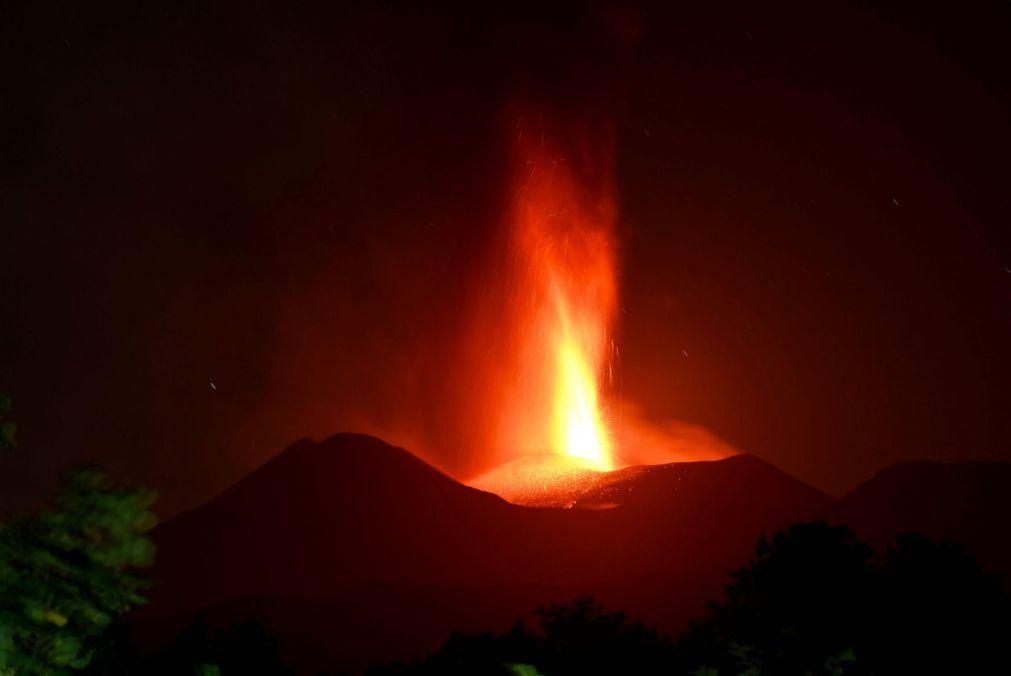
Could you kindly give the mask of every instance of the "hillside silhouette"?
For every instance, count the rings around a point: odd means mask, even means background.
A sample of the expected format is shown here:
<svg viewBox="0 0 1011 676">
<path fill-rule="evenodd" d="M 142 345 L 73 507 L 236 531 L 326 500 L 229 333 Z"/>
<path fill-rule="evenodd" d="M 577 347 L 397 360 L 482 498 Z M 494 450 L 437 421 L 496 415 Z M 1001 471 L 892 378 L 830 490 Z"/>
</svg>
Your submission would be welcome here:
<svg viewBox="0 0 1011 676">
<path fill-rule="evenodd" d="M 453 631 L 503 631 L 532 608 L 588 595 L 672 634 L 704 614 L 708 599 L 718 598 L 730 572 L 748 558 L 758 538 L 800 521 L 844 516 L 859 503 L 860 490 L 838 502 L 753 456 L 618 470 L 596 489 L 573 497 L 571 509 L 524 507 L 458 483 L 404 450 L 364 435 L 340 434 L 320 442 L 300 441 L 205 505 L 177 516 L 154 531 L 159 550 L 151 605 L 135 615 L 140 637 L 153 644 L 162 643 L 202 612 L 211 624 L 225 625 L 253 617 L 279 636 L 283 650 L 302 670 L 334 666 L 361 668 L 380 660 L 407 659 L 436 650 Z M 908 522 L 882 513 L 878 526 Z"/>
<path fill-rule="evenodd" d="M 848 525 L 877 549 L 883 549 L 898 534 L 909 532 L 923 533 L 937 539 L 949 538 L 962 544 L 991 570 L 1005 574 L 1011 571 L 1011 541 L 1003 524 L 1011 513 L 1011 464 L 998 462 L 965 462 L 955 463 L 918 462 L 899 464 L 883 470 L 834 503 L 827 513 L 828 520 Z"/>
</svg>

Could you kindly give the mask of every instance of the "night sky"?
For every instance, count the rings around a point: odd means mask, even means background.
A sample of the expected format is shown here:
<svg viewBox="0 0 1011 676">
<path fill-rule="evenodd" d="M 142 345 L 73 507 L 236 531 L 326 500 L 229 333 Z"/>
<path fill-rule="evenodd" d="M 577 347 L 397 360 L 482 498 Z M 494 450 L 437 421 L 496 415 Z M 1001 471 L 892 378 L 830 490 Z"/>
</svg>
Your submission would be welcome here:
<svg viewBox="0 0 1011 676">
<path fill-rule="evenodd" d="M 510 2 L 493 11 L 478 3 L 320 3 L 314 8 L 232 2 L 155 3 L 31 3 L 2 10 L 3 94 L 0 98 L 0 386 L 13 398 L 21 448 L 0 456 L 0 510 L 32 507 L 49 493 L 60 470 L 79 460 L 98 460 L 116 474 L 159 489 L 163 515 L 205 500 L 299 438 L 362 429 L 401 443 L 461 480 L 485 468 L 480 451 L 482 413 L 474 410 L 475 364 L 461 356 L 470 311 L 494 278 L 508 195 L 509 112 L 517 102 L 537 104 L 560 126 L 589 117 L 613 121 L 621 259 L 618 382 L 621 397 L 653 420 L 694 423 L 823 490 L 839 494 L 895 461 L 1011 458 L 1011 207 L 1008 197 L 1011 114 L 1006 2 L 931 10 L 916 2 L 708 3 L 688 10 L 666 2 L 628 4 Z"/>
</svg>

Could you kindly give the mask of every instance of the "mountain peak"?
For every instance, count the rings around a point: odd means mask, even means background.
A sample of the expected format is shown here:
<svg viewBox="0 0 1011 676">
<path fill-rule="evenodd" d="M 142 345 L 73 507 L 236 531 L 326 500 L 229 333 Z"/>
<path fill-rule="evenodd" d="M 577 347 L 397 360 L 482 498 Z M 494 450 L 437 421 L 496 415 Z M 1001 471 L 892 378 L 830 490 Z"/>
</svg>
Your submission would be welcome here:
<svg viewBox="0 0 1011 676">
<path fill-rule="evenodd" d="M 406 656 L 433 649 L 456 629 L 486 629 L 493 622 L 505 623 L 537 604 L 593 593 L 670 631 L 679 628 L 726 584 L 725 572 L 749 556 L 758 537 L 796 522 L 840 514 L 829 497 L 751 454 L 717 460 L 630 467 L 608 473 L 580 472 L 563 510 L 515 506 L 497 496 L 459 483 L 403 449 L 362 434 L 338 434 L 320 441 L 300 440 L 213 500 L 160 526 L 155 533 L 159 556 L 154 573 L 162 581 L 147 612 L 186 618 L 205 608 L 224 608 L 245 598 L 273 605 L 271 620 L 290 618 L 283 635 L 298 642 L 306 631 L 304 599 L 319 601 L 322 616 L 344 618 L 346 629 L 320 640 L 330 646 L 337 640 L 341 660 L 367 661 L 397 651 Z M 964 540 L 973 552 L 998 563 L 1008 561 L 1006 537 L 992 525 L 1007 503 L 1006 473 L 988 466 L 916 464 L 898 466 L 867 483 L 860 499 L 843 499 L 844 517 L 862 536 L 889 538 L 910 527 Z M 943 480 L 950 471 L 997 478 L 996 484 Z M 550 458 L 527 461 L 549 473 L 558 469 Z M 943 493 L 968 489 L 969 496 Z"/>
</svg>

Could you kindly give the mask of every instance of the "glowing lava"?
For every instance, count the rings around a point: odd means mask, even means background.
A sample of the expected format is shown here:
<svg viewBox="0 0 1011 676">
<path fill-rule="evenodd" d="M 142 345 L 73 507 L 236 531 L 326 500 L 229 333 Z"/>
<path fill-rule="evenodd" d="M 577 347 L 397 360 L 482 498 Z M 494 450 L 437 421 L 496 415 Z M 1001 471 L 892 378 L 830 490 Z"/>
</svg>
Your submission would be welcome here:
<svg viewBox="0 0 1011 676">
<path fill-rule="evenodd" d="M 511 457 L 549 453 L 577 467 L 599 471 L 613 469 L 612 443 L 601 396 L 603 375 L 609 372 L 611 342 L 610 334 L 616 303 L 616 288 L 613 228 L 614 212 L 609 166 L 600 169 L 598 158 L 589 153 L 567 159 L 540 136 L 534 141 L 524 141 L 521 132 L 517 153 L 522 169 L 510 244 L 513 260 L 511 316 L 504 318 L 514 326 L 515 370 L 499 435 L 499 445 Z"/>
<path fill-rule="evenodd" d="M 573 335 L 562 335 L 556 348 L 557 370 L 554 387 L 555 392 L 552 449 L 555 453 L 585 461 L 587 465 L 595 469 L 608 470 L 613 468 L 609 433 L 601 417 L 598 401 L 597 382 L 588 362 L 585 348 Z"/>
<path fill-rule="evenodd" d="M 517 504 L 541 507 L 606 508 L 615 504 L 605 489 L 652 464 L 716 459 L 735 454 L 736 450 L 703 428 L 673 420 L 659 423 L 648 420 L 634 403 L 624 402 L 619 425 L 611 407 L 619 405 L 613 387 L 614 342 L 612 334 L 617 304 L 616 214 L 610 126 L 593 120 L 555 120 L 553 126 L 535 115 L 533 124 L 518 123 L 515 149 L 516 189 L 505 248 L 508 265 L 495 258 L 493 282 L 480 286 L 473 333 L 467 343 L 478 376 L 468 418 L 481 437 L 478 446 L 491 449 L 481 472 L 467 483 Z"/>
</svg>

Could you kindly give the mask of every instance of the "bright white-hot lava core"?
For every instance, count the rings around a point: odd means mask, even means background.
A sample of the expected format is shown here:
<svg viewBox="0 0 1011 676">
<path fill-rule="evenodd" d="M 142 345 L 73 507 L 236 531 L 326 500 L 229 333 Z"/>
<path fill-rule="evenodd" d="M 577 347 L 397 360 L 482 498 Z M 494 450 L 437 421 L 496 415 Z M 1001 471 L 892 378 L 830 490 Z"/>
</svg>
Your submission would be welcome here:
<svg viewBox="0 0 1011 676">
<path fill-rule="evenodd" d="M 581 460 L 594 469 L 608 470 L 613 468 L 610 436 L 601 414 L 597 378 L 594 367 L 593 337 L 580 334 L 564 320 L 555 347 L 556 370 L 553 387 L 554 391 L 551 450 L 557 454 Z"/>
</svg>

